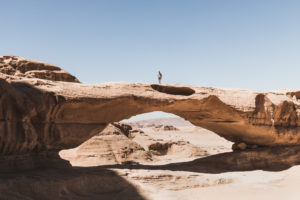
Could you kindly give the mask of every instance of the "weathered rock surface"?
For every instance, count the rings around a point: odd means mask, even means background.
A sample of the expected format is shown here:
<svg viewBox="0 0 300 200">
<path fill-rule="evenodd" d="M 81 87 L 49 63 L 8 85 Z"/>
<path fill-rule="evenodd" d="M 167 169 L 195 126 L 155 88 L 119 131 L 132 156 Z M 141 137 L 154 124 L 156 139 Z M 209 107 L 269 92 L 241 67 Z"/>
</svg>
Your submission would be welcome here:
<svg viewBox="0 0 300 200">
<path fill-rule="evenodd" d="M 0 73 L 17 76 L 18 77 L 37 78 L 51 80 L 56 81 L 77 82 L 79 82 L 76 77 L 72 75 L 58 67 L 53 65 L 41 62 L 30 60 L 23 58 L 15 56 L 2 56 L 4 57 L 0 57 Z"/>
<path fill-rule="evenodd" d="M 156 130 L 173 131 L 179 131 L 179 129 L 174 126 L 170 125 L 164 125 L 160 124 L 162 125 L 157 125 L 153 128 Z"/>
<path fill-rule="evenodd" d="M 68 150 L 64 150 L 60 152 L 60 156 L 64 159 L 69 160 L 73 166 L 96 166 L 108 164 L 120 164 L 128 162 L 139 162 L 143 161 L 146 162 L 152 160 L 152 155 L 143 148 L 142 146 L 128 138 L 129 132 L 132 128 L 126 124 L 116 123 L 112 123 L 107 126 L 103 131 L 94 136 L 90 139 L 82 144 L 78 148 Z"/>
<path fill-rule="evenodd" d="M 148 148 L 152 154 L 160 156 L 167 155 L 173 155 L 191 157 L 200 157 L 207 156 L 208 154 L 206 151 L 195 145 L 190 144 L 189 142 L 183 141 L 169 141 L 164 143 L 158 142 L 151 144 Z"/>
<path fill-rule="evenodd" d="M 146 164 L 169 163 L 175 160 L 188 160 L 210 155 L 209 152 L 200 146 L 200 147 L 185 140 L 179 139 L 174 132 L 169 135 L 166 140 L 159 138 L 154 138 L 157 134 L 162 135 L 170 131 L 159 130 L 159 132 L 151 129 L 145 131 L 134 129 L 129 125 L 121 123 L 110 123 L 104 130 L 74 149 L 67 149 L 59 152 L 60 157 L 71 162 L 72 166 L 86 167 L 119 164 Z M 184 134 L 187 132 L 182 132 L 180 133 Z"/>
<path fill-rule="evenodd" d="M 0 155 L 4 156 L 11 155 L 20 155 L 47 152 L 57 152 L 63 149 L 74 148 L 101 131 L 110 123 L 122 120 L 138 114 L 154 111 L 162 111 L 172 113 L 182 117 L 195 125 L 208 129 L 233 142 L 263 146 L 300 145 L 300 123 L 299 114 L 300 102 L 296 99 L 298 91 L 263 92 L 234 89 L 220 89 L 204 87 L 169 86 L 132 83 L 109 83 L 93 85 L 76 83 L 77 79 L 71 75 L 56 76 L 61 70 L 53 66 L 34 61 L 12 57 L 1 57 L 0 87 Z M 35 74 L 44 73 L 45 71 L 57 74 L 40 76 Z M 27 73 L 34 69 L 36 73 Z"/>
<path fill-rule="evenodd" d="M 165 131 L 179 131 L 179 129 L 171 125 L 168 125 L 163 127 Z"/>
</svg>

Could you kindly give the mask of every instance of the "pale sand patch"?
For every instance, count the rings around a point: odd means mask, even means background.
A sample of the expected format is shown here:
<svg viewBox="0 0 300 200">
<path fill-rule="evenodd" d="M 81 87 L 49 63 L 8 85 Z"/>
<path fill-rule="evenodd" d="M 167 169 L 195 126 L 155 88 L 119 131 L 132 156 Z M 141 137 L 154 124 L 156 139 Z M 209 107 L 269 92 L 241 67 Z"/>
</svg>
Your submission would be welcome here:
<svg viewBox="0 0 300 200">
<path fill-rule="evenodd" d="M 175 172 L 166 170 L 116 170 L 121 176 L 140 189 L 139 192 L 148 199 L 155 200 L 164 200 L 168 199 L 173 200 L 190 199 L 213 200 L 217 199 L 240 200 L 266 199 L 279 200 L 285 199 L 290 200 L 298 200 L 300 195 L 299 187 L 300 179 L 300 167 L 294 167 L 288 170 L 280 172 L 268 172 L 259 170 L 248 172 L 231 172 L 216 174 L 195 173 L 179 171 Z"/>
</svg>

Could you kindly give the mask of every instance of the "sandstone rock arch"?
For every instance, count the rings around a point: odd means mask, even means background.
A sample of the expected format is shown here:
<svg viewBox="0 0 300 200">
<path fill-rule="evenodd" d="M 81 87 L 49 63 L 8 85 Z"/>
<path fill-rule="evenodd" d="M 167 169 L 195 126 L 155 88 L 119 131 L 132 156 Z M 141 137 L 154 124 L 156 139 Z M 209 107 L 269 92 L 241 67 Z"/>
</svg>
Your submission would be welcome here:
<svg viewBox="0 0 300 200">
<path fill-rule="evenodd" d="M 262 92 L 234 89 L 221 89 L 202 87 L 171 85 L 157 86 L 148 84 L 128 83 L 111 83 L 92 85 L 78 83 L 77 78 L 70 82 L 69 75 L 63 75 L 58 82 L 56 77 L 48 76 L 44 79 L 38 79 L 44 76 L 26 76 L 7 73 L 7 68 L 26 67 L 27 65 L 18 65 L 19 59 L 15 59 L 13 64 L 7 61 L 8 56 L 0 59 L 0 120 L 0 155 L 7 155 L 25 154 L 47 152 L 57 152 L 62 149 L 72 148 L 77 146 L 105 128 L 108 123 L 122 120 L 138 114 L 155 111 L 162 111 L 175 114 L 187 120 L 196 125 L 212 131 L 230 141 L 269 146 L 296 145 L 300 143 L 300 134 L 299 103 L 291 94 L 298 94 L 294 91 Z M 40 65 L 40 62 L 31 61 L 25 62 L 31 66 L 36 64 Z M 56 67 L 54 71 L 61 71 Z"/>
</svg>

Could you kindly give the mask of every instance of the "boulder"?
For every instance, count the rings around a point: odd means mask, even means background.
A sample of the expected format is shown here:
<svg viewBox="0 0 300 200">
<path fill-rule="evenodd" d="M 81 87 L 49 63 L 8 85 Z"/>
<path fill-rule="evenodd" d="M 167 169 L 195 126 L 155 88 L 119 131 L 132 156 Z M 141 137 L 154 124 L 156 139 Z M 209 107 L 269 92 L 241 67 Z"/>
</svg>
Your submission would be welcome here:
<svg viewBox="0 0 300 200">
<path fill-rule="evenodd" d="M 179 131 L 179 129 L 171 125 L 167 125 L 163 127 L 163 130 L 166 131 Z"/>
</svg>

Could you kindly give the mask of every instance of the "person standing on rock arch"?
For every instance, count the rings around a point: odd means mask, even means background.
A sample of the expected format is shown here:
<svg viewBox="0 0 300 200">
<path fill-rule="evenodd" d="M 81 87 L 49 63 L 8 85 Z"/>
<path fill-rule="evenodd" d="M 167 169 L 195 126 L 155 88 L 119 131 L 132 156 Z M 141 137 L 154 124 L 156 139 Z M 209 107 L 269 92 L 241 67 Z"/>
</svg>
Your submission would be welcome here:
<svg viewBox="0 0 300 200">
<path fill-rule="evenodd" d="M 161 72 L 159 70 L 158 75 L 158 80 L 159 84 L 161 84 L 162 76 Z"/>
</svg>

